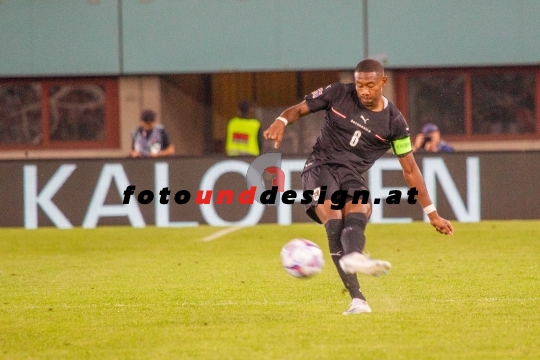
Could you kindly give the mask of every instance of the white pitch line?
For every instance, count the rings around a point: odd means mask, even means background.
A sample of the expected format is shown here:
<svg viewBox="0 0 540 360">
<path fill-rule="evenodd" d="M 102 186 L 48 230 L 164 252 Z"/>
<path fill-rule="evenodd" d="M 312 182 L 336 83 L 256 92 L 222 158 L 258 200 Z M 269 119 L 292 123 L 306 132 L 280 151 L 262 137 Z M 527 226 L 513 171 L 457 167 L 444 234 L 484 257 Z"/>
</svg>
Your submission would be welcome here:
<svg viewBox="0 0 540 360">
<path fill-rule="evenodd" d="M 201 241 L 206 242 L 212 241 L 218 238 L 243 228 L 246 226 L 233 226 L 216 232 L 202 239 Z"/>
</svg>

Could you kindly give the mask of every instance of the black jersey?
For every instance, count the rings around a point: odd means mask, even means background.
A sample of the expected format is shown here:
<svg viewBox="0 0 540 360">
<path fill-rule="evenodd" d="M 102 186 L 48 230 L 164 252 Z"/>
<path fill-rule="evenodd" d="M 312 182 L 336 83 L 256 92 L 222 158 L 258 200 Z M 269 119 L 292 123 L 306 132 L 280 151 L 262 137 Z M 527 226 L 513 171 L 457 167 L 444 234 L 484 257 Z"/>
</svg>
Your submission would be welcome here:
<svg viewBox="0 0 540 360">
<path fill-rule="evenodd" d="M 357 95 L 355 84 L 334 83 L 325 88 L 321 88 L 304 97 L 311 112 L 326 110 L 325 118 L 321 128 L 320 134 L 306 163 L 304 170 L 323 164 L 342 164 L 361 174 L 368 170 L 373 164 L 391 148 L 395 149 L 394 145 L 397 140 L 405 141 L 410 145 L 410 134 L 408 126 L 404 118 L 397 108 L 389 100 L 383 111 L 377 112 L 372 111 L 362 105 Z M 407 154 L 411 150 L 404 152 L 395 152 L 402 156 Z"/>
</svg>

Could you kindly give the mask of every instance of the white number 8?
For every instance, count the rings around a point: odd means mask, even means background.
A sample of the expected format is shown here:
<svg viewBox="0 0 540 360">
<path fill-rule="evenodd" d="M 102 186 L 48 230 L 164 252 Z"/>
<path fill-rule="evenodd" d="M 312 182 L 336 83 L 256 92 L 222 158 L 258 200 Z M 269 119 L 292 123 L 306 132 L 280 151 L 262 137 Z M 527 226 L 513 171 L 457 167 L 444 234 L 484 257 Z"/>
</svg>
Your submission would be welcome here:
<svg viewBox="0 0 540 360">
<path fill-rule="evenodd" d="M 358 129 L 353 135 L 350 141 L 350 145 L 352 146 L 356 146 L 361 136 L 361 133 Z"/>
</svg>

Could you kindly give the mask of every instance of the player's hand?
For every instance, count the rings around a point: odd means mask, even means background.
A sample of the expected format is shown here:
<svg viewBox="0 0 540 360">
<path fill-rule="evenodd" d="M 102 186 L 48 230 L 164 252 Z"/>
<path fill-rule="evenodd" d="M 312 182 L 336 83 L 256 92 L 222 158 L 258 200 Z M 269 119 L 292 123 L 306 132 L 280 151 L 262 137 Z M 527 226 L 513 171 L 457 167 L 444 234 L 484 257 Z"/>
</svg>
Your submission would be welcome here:
<svg viewBox="0 0 540 360">
<path fill-rule="evenodd" d="M 275 120 L 268 129 L 266 129 L 263 133 L 264 138 L 267 140 L 273 140 L 274 142 L 274 148 L 278 149 L 283 139 L 284 129 L 285 129 L 285 125 L 282 121 L 278 120 Z"/>
<path fill-rule="evenodd" d="M 453 228 L 450 222 L 447 220 L 437 215 L 432 218 L 430 216 L 430 222 L 433 227 L 440 233 L 446 235 L 453 235 Z"/>
</svg>

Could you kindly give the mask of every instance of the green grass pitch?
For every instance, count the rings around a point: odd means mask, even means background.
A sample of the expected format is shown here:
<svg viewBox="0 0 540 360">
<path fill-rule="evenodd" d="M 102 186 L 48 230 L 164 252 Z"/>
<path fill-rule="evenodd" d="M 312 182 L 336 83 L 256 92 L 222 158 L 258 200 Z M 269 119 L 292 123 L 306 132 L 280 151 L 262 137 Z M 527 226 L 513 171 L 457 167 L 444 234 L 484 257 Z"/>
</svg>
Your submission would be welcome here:
<svg viewBox="0 0 540 360">
<path fill-rule="evenodd" d="M 380 225 L 370 224 L 367 231 L 367 249 L 373 257 L 390 261 L 394 266 L 388 275 L 376 278 L 360 277 L 362 288 L 372 308 L 373 313 L 343 316 L 349 301 L 329 256 L 323 227 L 315 224 L 300 224 L 289 226 L 266 225 L 244 228 L 209 242 L 200 240 L 221 229 L 206 226 L 179 229 L 111 227 L 65 230 L 46 228 L 36 230 L 0 229 L 0 359 L 412 359 L 540 359 L 540 221 L 510 221 L 506 222 L 456 223 L 454 237 L 439 235 L 426 223 Z M 294 279 L 281 268 L 279 253 L 283 244 L 294 237 L 304 237 L 320 244 L 325 253 L 326 265 L 322 273 L 310 279 Z"/>
</svg>

